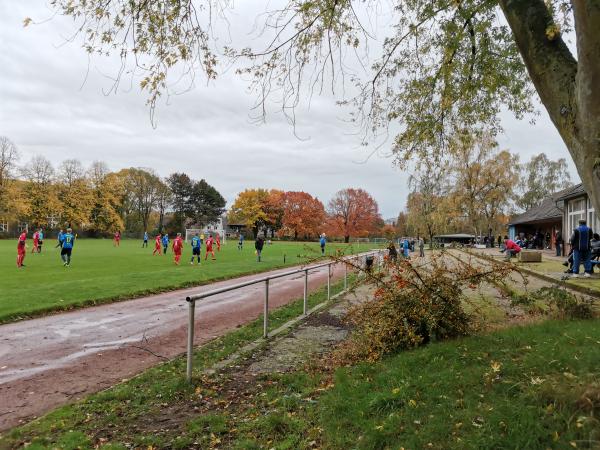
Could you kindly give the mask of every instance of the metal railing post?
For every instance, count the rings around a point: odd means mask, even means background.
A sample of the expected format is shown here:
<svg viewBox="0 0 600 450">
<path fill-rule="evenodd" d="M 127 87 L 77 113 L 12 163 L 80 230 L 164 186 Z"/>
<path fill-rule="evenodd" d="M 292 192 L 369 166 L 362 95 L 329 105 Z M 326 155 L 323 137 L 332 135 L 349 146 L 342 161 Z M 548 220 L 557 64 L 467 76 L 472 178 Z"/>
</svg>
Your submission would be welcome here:
<svg viewBox="0 0 600 450">
<path fill-rule="evenodd" d="M 307 316 L 308 308 L 308 269 L 305 270 L 304 286 L 303 307 L 303 314 Z"/>
<path fill-rule="evenodd" d="M 344 278 L 344 290 L 348 289 L 347 288 L 347 283 L 348 267 L 348 263 L 346 262 L 344 262 L 344 271 L 345 269 Z"/>
<path fill-rule="evenodd" d="M 263 337 L 266 339 L 268 336 L 268 324 L 269 302 L 269 279 L 265 279 L 265 289 L 264 310 L 264 314 L 263 333 Z"/>
<path fill-rule="evenodd" d="M 187 381 L 191 382 L 192 378 L 193 360 L 193 347 L 194 339 L 195 307 L 195 301 L 193 300 L 188 301 L 189 305 L 188 339 L 187 348 Z"/>
<path fill-rule="evenodd" d="M 329 302 L 330 298 L 331 278 L 331 262 L 327 267 L 328 272 L 327 277 L 327 299 Z"/>
</svg>

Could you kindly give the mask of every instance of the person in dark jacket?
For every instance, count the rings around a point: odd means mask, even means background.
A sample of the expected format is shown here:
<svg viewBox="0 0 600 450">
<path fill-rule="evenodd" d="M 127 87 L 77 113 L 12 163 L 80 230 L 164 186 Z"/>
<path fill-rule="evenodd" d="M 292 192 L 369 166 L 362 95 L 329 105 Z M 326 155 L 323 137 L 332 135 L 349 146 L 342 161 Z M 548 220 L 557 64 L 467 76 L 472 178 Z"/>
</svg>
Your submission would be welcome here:
<svg viewBox="0 0 600 450">
<path fill-rule="evenodd" d="M 558 230 L 555 236 L 555 240 L 556 256 L 562 256 L 562 252 L 563 240 L 562 234 L 560 230 Z"/>
<path fill-rule="evenodd" d="M 397 250 L 393 242 L 390 242 L 387 248 L 388 250 L 388 254 L 391 261 L 395 263 L 397 261 L 397 257 L 398 255 Z"/>
<path fill-rule="evenodd" d="M 255 242 L 255 247 L 257 258 L 257 262 L 261 262 L 261 253 L 263 249 L 264 245 L 264 241 L 263 237 L 259 235 L 256 239 Z"/>
<path fill-rule="evenodd" d="M 584 219 L 579 220 L 579 227 L 574 230 L 571 239 L 571 243 L 573 251 L 573 276 L 578 278 L 580 264 L 583 263 L 585 272 L 583 276 L 587 277 L 591 276 L 592 271 L 591 256 L 591 242 L 593 235 L 591 228 L 587 227 L 585 218 Z"/>
</svg>

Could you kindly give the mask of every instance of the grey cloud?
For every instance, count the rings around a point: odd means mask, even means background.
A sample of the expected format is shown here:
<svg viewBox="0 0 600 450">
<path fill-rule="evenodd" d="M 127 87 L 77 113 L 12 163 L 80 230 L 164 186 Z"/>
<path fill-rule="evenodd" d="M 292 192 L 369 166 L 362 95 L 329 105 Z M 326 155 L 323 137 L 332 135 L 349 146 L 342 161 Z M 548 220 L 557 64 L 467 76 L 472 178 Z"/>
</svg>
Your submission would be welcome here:
<svg viewBox="0 0 600 450">
<path fill-rule="evenodd" d="M 207 87 L 199 76 L 194 89 L 181 95 L 173 95 L 157 109 L 157 129 L 151 126 L 145 95 L 139 92 L 136 82 L 125 77 L 117 94 L 102 95 L 112 84 L 104 74 L 116 73 L 115 60 L 92 60 L 87 78 L 88 58 L 77 43 L 62 44 L 72 30 L 72 22 L 59 17 L 44 24 L 22 28 L 24 17 L 45 18 L 50 16 L 43 0 L 32 0 L 27 2 L 0 2 L 0 135 L 7 135 L 17 144 L 26 159 L 41 153 L 56 164 L 67 158 L 79 158 L 85 165 L 97 159 L 105 160 L 113 171 L 128 166 L 152 167 L 163 177 L 174 171 L 185 171 L 195 178 L 204 178 L 219 189 L 230 203 L 241 189 L 259 187 L 308 191 L 326 203 L 337 190 L 348 186 L 365 188 L 377 199 L 384 217 L 395 217 L 405 204 L 408 175 L 393 168 L 391 160 L 375 155 L 362 164 L 372 150 L 361 147 L 355 128 L 343 120 L 349 111 L 336 106 L 331 94 L 313 98 L 309 109 L 305 106 L 298 110 L 296 134 L 306 140 L 297 139 L 292 128 L 274 104 L 269 105 L 270 113 L 266 124 L 254 124 L 251 119 L 254 97 L 248 93 L 246 82 L 228 71 Z M 501 140 L 503 146 L 522 151 L 523 157 L 543 150 L 553 157 L 565 156 L 566 152 L 556 132 L 544 115 L 534 130 L 526 123 L 514 121 L 507 117 L 505 121 L 507 133 Z M 242 21 L 263 3 L 256 2 L 235 15 L 235 21 Z M 234 22 L 231 33 L 239 33 L 238 28 Z"/>
</svg>

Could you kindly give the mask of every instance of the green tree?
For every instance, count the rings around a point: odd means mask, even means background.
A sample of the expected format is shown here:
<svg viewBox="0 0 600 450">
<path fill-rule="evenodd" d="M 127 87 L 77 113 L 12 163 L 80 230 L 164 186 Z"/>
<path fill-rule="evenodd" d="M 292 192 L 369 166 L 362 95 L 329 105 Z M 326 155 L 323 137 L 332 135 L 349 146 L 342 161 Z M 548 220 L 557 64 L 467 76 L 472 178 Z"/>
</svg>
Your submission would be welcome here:
<svg viewBox="0 0 600 450">
<path fill-rule="evenodd" d="M 363 66 L 372 66 L 371 74 L 364 80 L 353 73 L 350 79 L 361 91 L 354 101 L 358 109 L 357 116 L 369 130 L 387 128 L 390 122 L 398 122 L 400 131 L 393 144 L 400 164 L 414 157 L 443 151 L 448 138 L 465 125 L 495 131 L 500 130 L 499 113 L 505 107 L 519 117 L 533 110 L 532 94 L 535 90 L 568 149 L 596 209 L 600 211 L 600 47 L 600 0 L 395 0 L 385 12 L 393 21 L 381 51 L 369 51 L 368 41 L 375 39 L 357 10 L 363 5 L 385 8 L 385 2 L 313 0 L 288 0 L 279 8 L 261 16 L 267 44 L 262 49 L 225 50 L 228 55 L 246 57 L 250 64 L 238 71 L 252 76 L 254 90 L 259 93 L 258 105 L 264 112 L 267 96 L 281 95 L 284 112 L 298 104 L 309 90 L 323 88 L 328 79 L 346 73 L 345 56 L 364 53 Z M 168 71 L 179 63 L 189 68 L 202 67 L 209 79 L 216 76 L 216 60 L 211 40 L 215 17 L 222 16 L 227 5 L 214 0 L 151 2 L 141 0 L 89 1 L 56 0 L 52 3 L 58 12 L 75 18 L 87 52 L 103 54 L 114 52 L 122 60 L 130 57 L 136 61 L 145 55 L 150 63 L 139 66 L 146 72 L 140 86 L 149 92 L 149 102 L 152 106 L 167 87 Z M 575 57 L 562 37 L 571 30 L 574 34 Z"/>
<path fill-rule="evenodd" d="M 566 161 L 563 157 L 555 161 L 549 160 L 545 153 L 541 153 L 532 157 L 530 161 L 521 166 L 519 185 L 519 192 L 516 198 L 516 204 L 520 209 L 527 210 L 539 204 L 547 197 L 556 192 L 569 187 L 572 185 Z"/>
<path fill-rule="evenodd" d="M 193 218 L 198 225 L 205 225 L 214 222 L 220 218 L 225 211 L 226 202 L 222 195 L 211 185 L 203 179 L 194 183 L 191 198 L 190 196 L 189 208 L 192 213 Z"/>
<path fill-rule="evenodd" d="M 186 173 L 172 173 L 167 179 L 167 184 L 171 190 L 172 198 L 171 203 L 174 211 L 172 224 L 175 229 L 179 231 L 184 231 L 187 219 L 193 217 L 194 212 L 190 207 L 194 189 L 194 183 Z"/>
</svg>

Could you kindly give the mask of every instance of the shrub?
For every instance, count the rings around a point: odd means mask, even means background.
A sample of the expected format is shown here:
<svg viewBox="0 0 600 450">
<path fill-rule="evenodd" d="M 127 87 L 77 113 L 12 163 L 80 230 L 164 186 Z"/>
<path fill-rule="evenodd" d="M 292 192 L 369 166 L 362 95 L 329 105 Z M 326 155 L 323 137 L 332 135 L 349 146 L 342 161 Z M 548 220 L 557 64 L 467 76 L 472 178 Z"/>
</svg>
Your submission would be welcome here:
<svg viewBox="0 0 600 450">
<path fill-rule="evenodd" d="M 593 300 L 586 298 L 580 298 L 563 288 L 556 286 L 544 287 L 530 293 L 522 294 L 513 296 L 511 305 L 525 307 L 530 314 L 540 314 L 562 319 L 588 319 L 593 317 Z"/>
<path fill-rule="evenodd" d="M 442 251 L 423 260 L 414 261 L 403 259 L 396 263 L 388 262 L 386 273 L 367 276 L 378 285 L 373 300 L 357 305 L 350 310 L 347 319 L 355 328 L 352 340 L 342 351 L 342 359 L 359 359 L 376 360 L 386 354 L 416 347 L 427 343 L 432 339 L 441 340 L 470 334 L 474 329 L 473 317 L 464 310 L 464 302 L 468 301 L 463 292 L 469 288 L 474 289 L 484 282 L 495 286 L 515 267 L 501 262 L 491 262 L 485 266 L 472 264 L 470 260 L 459 258 L 448 252 Z"/>
</svg>

